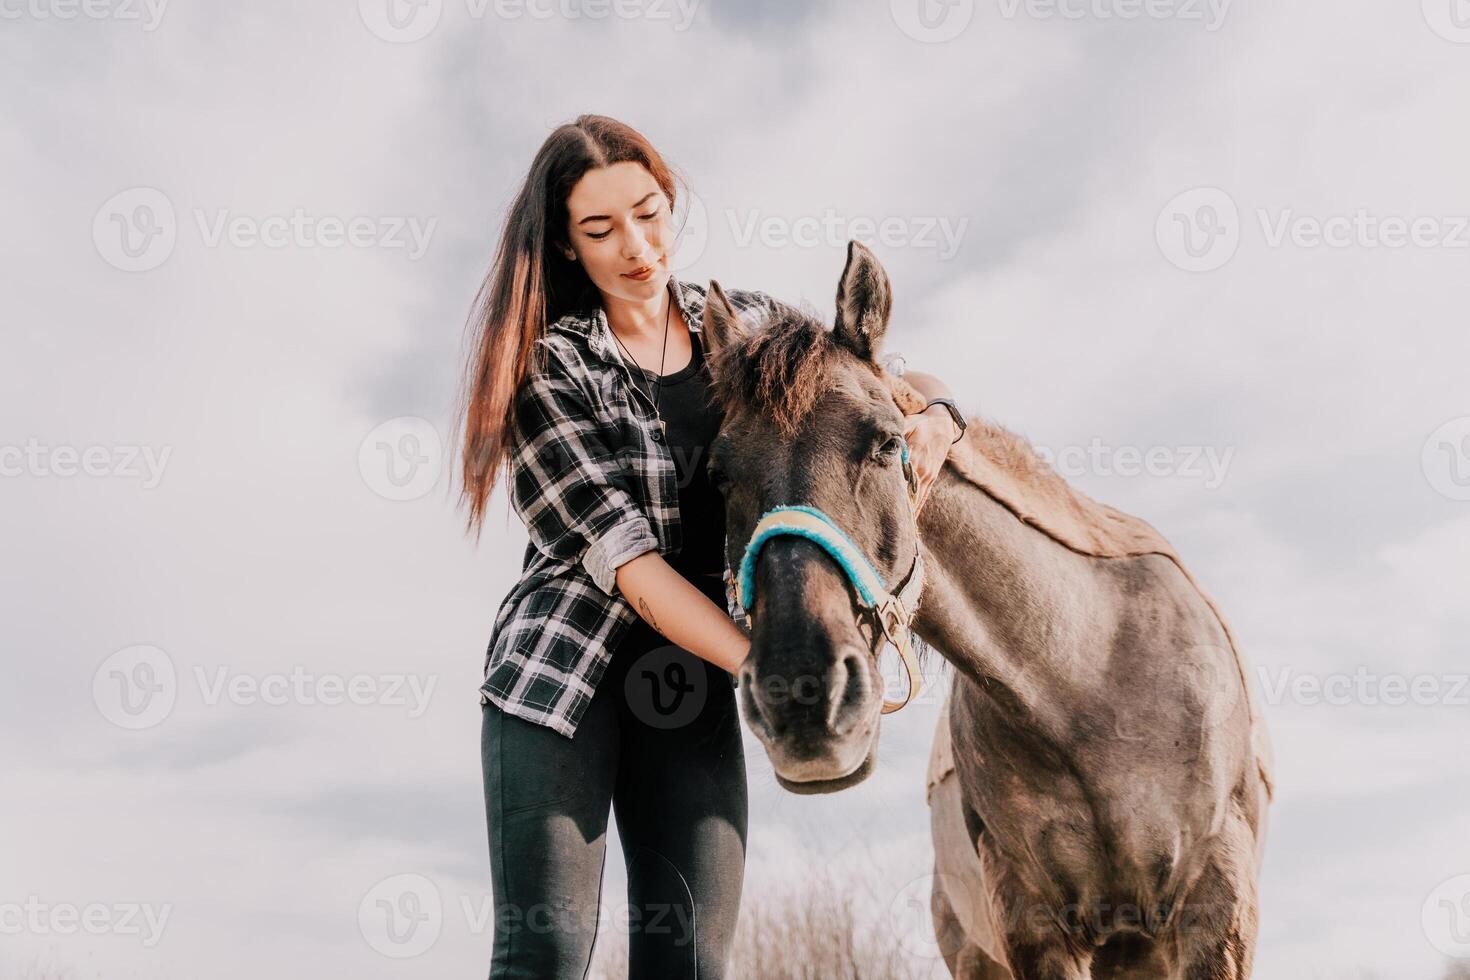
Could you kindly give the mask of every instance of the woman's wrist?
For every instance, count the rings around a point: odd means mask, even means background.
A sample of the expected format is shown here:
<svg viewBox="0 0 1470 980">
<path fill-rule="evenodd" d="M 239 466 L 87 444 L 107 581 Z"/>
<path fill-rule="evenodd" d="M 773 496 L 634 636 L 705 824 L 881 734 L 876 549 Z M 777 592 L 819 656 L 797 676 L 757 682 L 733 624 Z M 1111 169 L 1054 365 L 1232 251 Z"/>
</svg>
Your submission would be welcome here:
<svg viewBox="0 0 1470 980">
<path fill-rule="evenodd" d="M 748 635 L 732 622 L 737 638 L 732 640 L 723 665 L 725 670 L 732 675 L 737 675 L 749 654 L 751 643 Z"/>
<path fill-rule="evenodd" d="M 951 445 L 959 439 L 962 434 L 953 417 L 943 403 L 934 403 L 920 413 L 931 423 L 938 423 L 944 432 L 948 433 L 947 439 Z"/>
</svg>

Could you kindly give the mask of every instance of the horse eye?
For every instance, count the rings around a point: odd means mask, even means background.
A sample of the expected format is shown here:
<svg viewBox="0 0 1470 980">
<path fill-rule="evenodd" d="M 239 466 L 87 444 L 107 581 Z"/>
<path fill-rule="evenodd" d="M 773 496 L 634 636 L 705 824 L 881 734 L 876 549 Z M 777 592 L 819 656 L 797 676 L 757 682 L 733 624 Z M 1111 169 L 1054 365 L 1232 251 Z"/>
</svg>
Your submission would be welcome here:
<svg viewBox="0 0 1470 980">
<path fill-rule="evenodd" d="M 713 463 L 709 463 L 706 468 L 707 473 L 710 483 L 714 488 L 722 493 L 726 490 L 729 481 L 723 471 Z"/>
<path fill-rule="evenodd" d="M 901 439 L 898 437 L 890 437 L 883 442 L 875 452 L 875 458 L 884 458 L 899 455 L 901 447 Z"/>
</svg>

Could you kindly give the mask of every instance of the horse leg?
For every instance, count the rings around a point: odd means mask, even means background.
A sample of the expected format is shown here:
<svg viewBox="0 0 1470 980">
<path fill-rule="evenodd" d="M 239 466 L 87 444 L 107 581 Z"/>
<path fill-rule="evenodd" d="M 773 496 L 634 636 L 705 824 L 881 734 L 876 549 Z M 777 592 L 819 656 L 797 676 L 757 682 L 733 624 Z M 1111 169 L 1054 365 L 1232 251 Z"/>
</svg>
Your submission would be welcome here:
<svg viewBox="0 0 1470 980">
<path fill-rule="evenodd" d="M 1036 944 L 1028 942 L 1012 942 L 1008 951 L 1016 980 L 1090 980 L 1090 969 L 1091 955 L 1086 953 L 1080 954 L 1061 942 Z"/>
<path fill-rule="evenodd" d="M 1182 914 L 1174 929 L 1179 968 L 1175 976 L 1182 980 L 1245 980 L 1250 976 L 1258 927 L 1256 884 L 1253 875 L 1253 863 L 1247 859 L 1251 848 L 1249 840 L 1227 841 L 1211 859 L 1185 906 L 1178 910 Z"/>
<path fill-rule="evenodd" d="M 1174 975 L 1161 944 L 1144 936 L 1135 934 L 1123 934 L 1114 937 L 1098 950 L 1093 960 L 1091 980 L 1161 980 Z"/>
<path fill-rule="evenodd" d="M 993 922 L 993 909 L 987 874 L 977 845 L 975 823 L 962 797 L 958 778 L 952 771 L 931 788 L 930 799 L 931 832 L 935 856 L 930 908 L 936 938 L 950 974 L 958 980 L 1012 980 L 1011 973 L 1003 966 L 1000 938 Z M 936 738 L 948 736 L 946 731 Z"/>
<path fill-rule="evenodd" d="M 1089 948 L 1079 948 L 1044 910 L 1046 906 L 1040 898 L 1032 895 L 1010 874 L 998 874 L 998 894 L 1002 907 L 1005 951 L 1015 980 L 1090 980 L 1093 951 Z"/>
<path fill-rule="evenodd" d="M 954 980 L 1012 980 L 1010 972 L 997 964 L 990 956 L 970 939 L 965 926 L 954 911 L 947 893 L 942 886 L 936 867 L 936 885 L 931 893 L 931 908 L 936 938 L 945 964 Z"/>
</svg>

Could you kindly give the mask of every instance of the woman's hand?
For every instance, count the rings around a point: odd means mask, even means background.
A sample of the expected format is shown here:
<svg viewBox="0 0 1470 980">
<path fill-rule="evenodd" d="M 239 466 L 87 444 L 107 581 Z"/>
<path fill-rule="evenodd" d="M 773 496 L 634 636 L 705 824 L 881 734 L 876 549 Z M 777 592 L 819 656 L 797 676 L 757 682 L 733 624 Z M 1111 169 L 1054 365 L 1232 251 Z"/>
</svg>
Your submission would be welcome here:
<svg viewBox="0 0 1470 980">
<path fill-rule="evenodd" d="M 941 471 L 957 433 L 954 421 L 942 405 L 934 405 L 927 411 L 904 416 L 904 436 L 908 444 L 910 461 L 917 478 L 918 488 L 916 509 L 921 509 L 933 484 Z"/>
</svg>

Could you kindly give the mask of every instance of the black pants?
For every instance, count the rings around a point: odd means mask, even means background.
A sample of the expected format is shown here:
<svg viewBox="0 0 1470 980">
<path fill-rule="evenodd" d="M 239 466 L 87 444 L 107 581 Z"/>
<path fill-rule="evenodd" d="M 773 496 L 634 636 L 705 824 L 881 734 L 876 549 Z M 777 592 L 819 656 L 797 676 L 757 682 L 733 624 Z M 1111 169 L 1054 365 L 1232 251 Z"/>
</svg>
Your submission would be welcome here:
<svg viewBox="0 0 1470 980">
<path fill-rule="evenodd" d="M 491 980 L 585 978 L 599 924 L 599 905 L 609 809 L 615 813 L 627 868 L 628 903 L 612 902 L 601 928 L 627 928 L 631 980 L 723 977 L 738 915 L 744 871 L 748 807 L 740 722 L 729 673 L 672 644 L 640 619 L 628 629 L 571 740 L 547 727 L 506 714 L 492 703 L 483 707 L 482 756 L 495 911 Z M 723 585 L 714 578 L 697 582 L 723 608 Z"/>
</svg>

